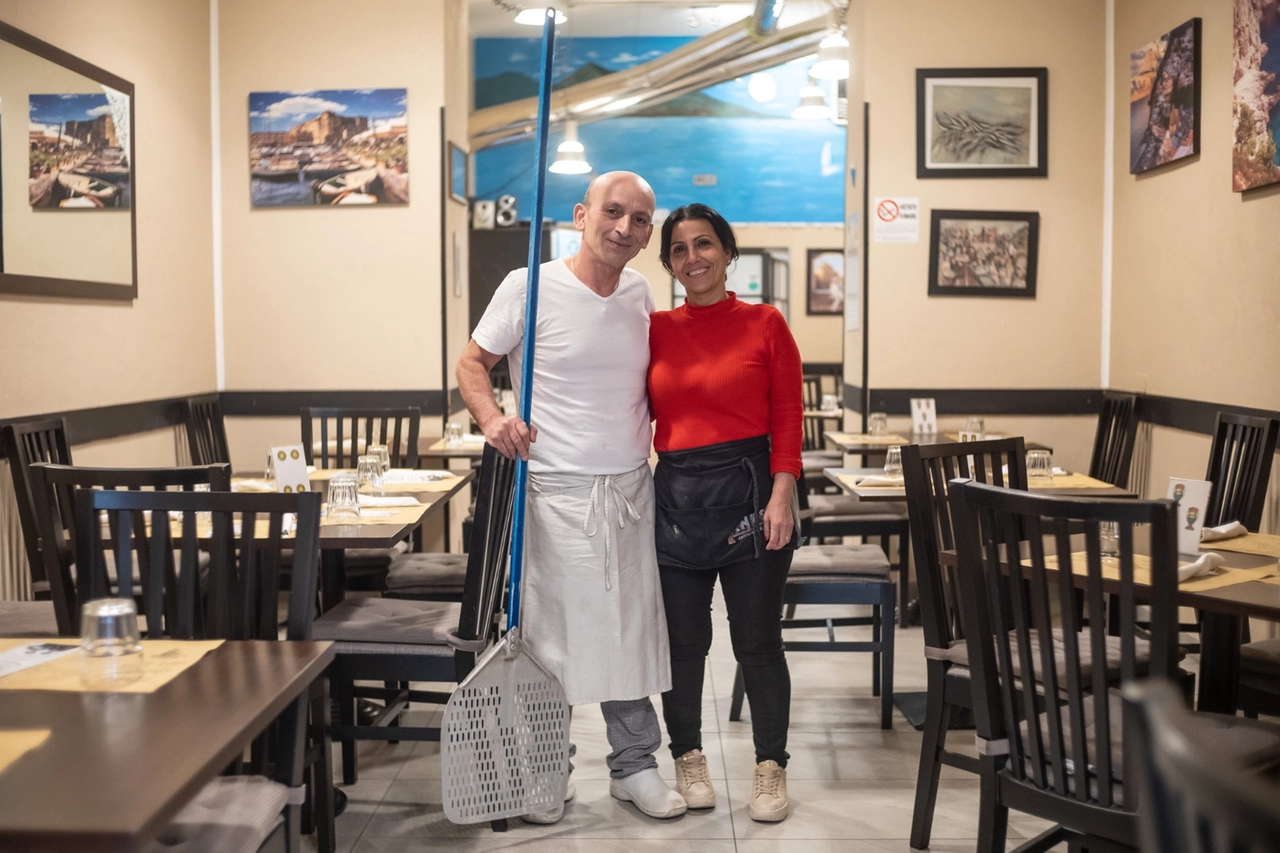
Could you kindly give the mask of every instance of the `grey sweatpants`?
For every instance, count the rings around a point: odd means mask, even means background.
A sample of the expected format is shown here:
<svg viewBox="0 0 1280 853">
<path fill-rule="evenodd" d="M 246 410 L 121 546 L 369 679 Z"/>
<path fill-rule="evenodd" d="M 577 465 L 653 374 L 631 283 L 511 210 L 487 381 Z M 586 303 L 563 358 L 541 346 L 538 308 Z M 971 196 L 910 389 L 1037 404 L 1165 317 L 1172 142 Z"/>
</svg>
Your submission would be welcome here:
<svg viewBox="0 0 1280 853">
<path fill-rule="evenodd" d="M 658 718 L 650 698 L 635 700 L 601 702 L 601 711 L 606 723 L 606 735 L 612 750 L 606 759 L 611 778 L 620 779 L 658 766 L 654 754 L 661 746 L 662 736 Z M 570 759 L 576 752 L 576 745 L 570 744 Z M 570 772 L 574 769 L 570 761 Z"/>
</svg>

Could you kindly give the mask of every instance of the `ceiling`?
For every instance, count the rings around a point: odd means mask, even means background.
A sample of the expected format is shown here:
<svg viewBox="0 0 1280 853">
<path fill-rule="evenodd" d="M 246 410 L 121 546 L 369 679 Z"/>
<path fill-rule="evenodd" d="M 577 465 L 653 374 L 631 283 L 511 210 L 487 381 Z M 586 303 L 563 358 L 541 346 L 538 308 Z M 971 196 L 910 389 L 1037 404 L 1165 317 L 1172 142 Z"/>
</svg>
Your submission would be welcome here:
<svg viewBox="0 0 1280 853">
<path fill-rule="evenodd" d="M 553 4 L 567 16 L 567 22 L 556 28 L 558 37 L 597 37 L 630 35 L 700 37 L 751 14 L 753 3 L 712 3 L 683 0 L 554 0 Z M 521 3 L 510 0 L 470 0 L 469 7 L 471 34 L 473 38 L 496 37 L 535 38 L 539 36 L 539 28 L 514 24 L 516 11 L 528 7 L 537 7 L 537 1 Z M 784 6 L 779 27 L 786 27 L 819 16 L 832 15 L 832 3 L 821 0 L 793 0 Z"/>
</svg>

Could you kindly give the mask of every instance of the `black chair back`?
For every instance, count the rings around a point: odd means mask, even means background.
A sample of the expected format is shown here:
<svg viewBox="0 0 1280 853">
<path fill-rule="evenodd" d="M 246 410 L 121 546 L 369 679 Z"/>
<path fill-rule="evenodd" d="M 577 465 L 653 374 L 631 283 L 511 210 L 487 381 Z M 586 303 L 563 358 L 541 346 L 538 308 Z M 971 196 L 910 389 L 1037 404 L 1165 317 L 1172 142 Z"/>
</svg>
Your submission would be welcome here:
<svg viewBox="0 0 1280 853">
<path fill-rule="evenodd" d="M 953 641 L 963 638 L 958 618 L 954 570 L 942 568 L 938 552 L 956 548 L 951 509 L 947 501 L 948 485 L 954 478 L 971 478 L 1000 487 L 1027 490 L 1024 442 L 1022 436 L 976 442 L 927 445 L 909 445 L 902 448 L 903 473 L 919 591 L 920 612 L 926 647 L 947 650 Z"/>
<path fill-rule="evenodd" d="M 984 759 L 1011 791 L 1002 801 L 1078 831 L 1132 845 L 1136 841 L 1132 798 L 1124 802 L 1120 781 L 1135 778 L 1131 758 L 1122 757 L 1124 738 L 1119 699 L 1109 692 L 1115 665 L 1122 685 L 1139 676 L 1137 611 L 1140 601 L 1150 607 L 1149 647 L 1143 674 L 1172 680 L 1176 671 L 1176 505 L 1169 500 L 1149 501 L 1054 498 L 956 480 L 950 494 L 957 537 L 961 610 L 969 653 L 976 725 Z M 1102 521 L 1118 525 L 1119 557 L 1101 559 L 1099 532 Z M 1150 525 L 1150 557 L 1142 559 L 1134 548 L 1136 526 Z M 1118 610 L 1118 637 L 1108 636 L 1107 599 Z M 1077 609 L 1077 587 L 1082 588 L 1084 620 Z M 1073 540 L 1072 531 L 1082 529 L 1084 541 Z"/>
<path fill-rule="evenodd" d="M 34 592 L 38 598 L 48 597 L 49 589 L 42 557 L 39 531 L 28 469 L 30 465 L 41 461 L 70 466 L 71 458 L 64 420 L 60 417 L 6 425 L 3 430 L 2 439 L 14 487 L 20 523 Z"/>
<path fill-rule="evenodd" d="M 1136 395 L 1106 391 L 1104 397 L 1101 412 L 1099 416 L 1088 475 L 1122 488 L 1127 487 L 1139 420 Z"/>
<path fill-rule="evenodd" d="M 219 395 L 212 394 L 187 399 L 184 404 L 185 428 L 192 465 L 230 464 L 231 460 Z"/>
<path fill-rule="evenodd" d="M 307 462 L 322 469 L 356 467 L 357 459 L 369 445 L 382 444 L 388 446 L 392 468 L 417 468 L 421 409 L 416 407 L 394 408 L 312 408 L 301 409 L 301 435 Z M 315 426 L 318 422 L 319 428 L 317 437 Z"/>
<path fill-rule="evenodd" d="M 1272 463 L 1276 448 L 1280 420 L 1219 412 L 1207 472 L 1204 478 L 1212 482 L 1209 505 L 1205 515 L 1205 526 L 1215 526 L 1237 520 L 1252 532 L 1259 531 Z"/>
<path fill-rule="evenodd" d="M 29 472 L 38 534 L 42 543 L 43 571 L 48 580 L 60 635 L 79 635 L 78 615 L 91 579 L 77 570 L 73 577 L 72 566 L 77 565 L 73 548 L 80 535 L 74 497 L 76 489 L 173 490 L 193 491 L 196 485 L 207 484 L 212 491 L 228 491 L 230 486 L 230 467 L 225 465 L 186 468 L 126 469 L 77 467 L 39 463 L 29 467 Z M 116 564 L 121 597 L 132 596 L 132 561 Z M 98 576 L 106 590 L 107 576 L 104 561 L 89 572 L 89 576 Z M 146 519 L 139 515 L 134 524 L 135 529 L 142 529 Z M 144 553 L 138 566 L 148 565 L 149 556 Z M 92 530 L 100 534 L 100 524 L 94 523 Z M 138 546 L 145 552 L 147 545 L 144 539 Z M 111 536 L 116 534 L 115 527 L 110 527 Z"/>
<path fill-rule="evenodd" d="M 75 496 L 77 520 L 76 561 L 81 566 L 103 567 L 106 548 L 114 553 L 117 566 L 129 566 L 136 555 L 141 569 L 141 594 L 148 638 L 267 640 L 279 639 L 277 594 L 282 550 L 293 550 L 286 640 L 309 640 L 316 603 L 321 495 L 317 493 L 286 494 L 169 492 L 76 489 Z M 89 571 L 83 601 L 109 595 L 104 571 Z M 134 595 L 129 571 L 118 572 L 121 597 Z M 200 552 L 206 546 L 210 556 L 207 576 L 202 580 L 198 563 Z M 98 522 L 101 512 L 107 515 L 111 535 L 105 543 Z M 286 515 L 296 518 L 294 535 L 286 535 Z M 209 517 L 207 527 L 200 522 L 201 514 Z"/>
<path fill-rule="evenodd" d="M 1124 691 L 1131 728 L 1137 739 L 1138 769 L 1140 848 L 1145 853 L 1262 853 L 1276 850 L 1280 835 L 1280 786 L 1251 772 L 1247 767 L 1225 763 L 1221 755 L 1203 745 L 1203 731 L 1198 731 L 1178 689 L 1173 684 L 1153 681 L 1127 686 Z"/>
</svg>

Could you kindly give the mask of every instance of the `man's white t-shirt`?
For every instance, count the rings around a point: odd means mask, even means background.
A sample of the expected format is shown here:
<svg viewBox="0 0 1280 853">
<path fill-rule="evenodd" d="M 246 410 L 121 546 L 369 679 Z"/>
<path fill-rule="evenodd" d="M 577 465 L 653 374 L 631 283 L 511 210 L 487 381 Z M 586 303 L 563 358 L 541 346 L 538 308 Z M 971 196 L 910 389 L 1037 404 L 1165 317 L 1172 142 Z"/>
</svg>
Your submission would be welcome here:
<svg viewBox="0 0 1280 853">
<path fill-rule="evenodd" d="M 616 291 L 606 298 L 598 295 L 572 274 L 561 259 L 541 265 L 531 420 L 539 434 L 530 451 L 530 470 L 536 473 L 618 474 L 633 470 L 650 458 L 651 430 L 646 384 L 649 359 L 649 315 L 655 308 L 648 282 L 640 273 L 625 268 Z M 527 269 L 510 272 L 499 287 L 471 337 L 488 353 L 507 355 L 517 400 L 520 395 Z"/>
</svg>

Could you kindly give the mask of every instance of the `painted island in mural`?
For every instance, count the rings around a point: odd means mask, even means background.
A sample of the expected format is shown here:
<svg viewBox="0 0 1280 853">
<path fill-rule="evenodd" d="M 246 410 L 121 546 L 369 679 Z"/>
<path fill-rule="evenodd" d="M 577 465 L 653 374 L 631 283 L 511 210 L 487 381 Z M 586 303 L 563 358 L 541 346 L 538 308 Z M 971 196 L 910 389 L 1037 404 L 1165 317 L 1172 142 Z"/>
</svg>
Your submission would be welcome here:
<svg viewBox="0 0 1280 853">
<path fill-rule="evenodd" d="M 1280 2 L 1276 0 L 1234 0 L 1234 130 L 1232 178 L 1233 190 L 1238 192 L 1280 182 L 1280 154 L 1277 150 L 1277 136 L 1280 131 L 1280 87 L 1277 83 L 1277 75 L 1280 71 Z"/>
<path fill-rule="evenodd" d="M 753 98 L 747 78 L 715 85 L 624 116 L 581 125 L 578 133 L 593 171 L 585 175 L 549 175 L 546 187 L 545 216 L 566 223 L 593 175 L 619 169 L 637 172 L 653 184 L 659 209 L 669 209 L 695 201 L 713 206 L 733 222 L 843 222 L 846 128 L 831 121 L 799 121 L 789 117 L 807 80 L 807 63 L 791 63 L 768 70 L 773 88 L 756 86 Z M 553 74 L 555 88 L 563 88 L 650 61 L 693 40 L 679 37 L 619 37 L 558 39 Z M 537 95 L 539 43 L 536 39 L 481 38 L 474 45 L 476 110 Z M 492 199 L 507 192 L 517 197 L 521 218 L 527 217 L 532 203 L 533 141 L 527 139 L 482 150 L 475 155 L 475 198 Z M 553 127 L 548 150 L 554 152 L 564 133 Z"/>
<path fill-rule="evenodd" d="M 131 172 L 129 160 L 129 113 L 128 96 L 105 88 L 99 93 L 30 94 L 29 99 L 29 203 L 33 209 L 82 210 L 127 209 L 131 204 Z"/>
<path fill-rule="evenodd" d="M 407 151 L 406 89 L 400 88 L 251 93 L 249 98 L 251 197 L 252 207 L 285 207 L 319 205 L 405 205 L 409 198 Z"/>
</svg>

